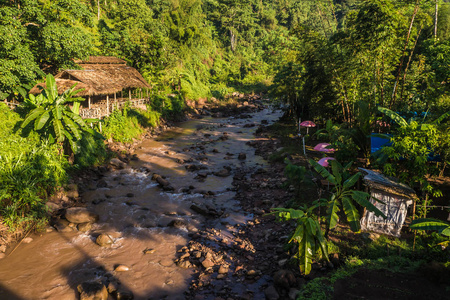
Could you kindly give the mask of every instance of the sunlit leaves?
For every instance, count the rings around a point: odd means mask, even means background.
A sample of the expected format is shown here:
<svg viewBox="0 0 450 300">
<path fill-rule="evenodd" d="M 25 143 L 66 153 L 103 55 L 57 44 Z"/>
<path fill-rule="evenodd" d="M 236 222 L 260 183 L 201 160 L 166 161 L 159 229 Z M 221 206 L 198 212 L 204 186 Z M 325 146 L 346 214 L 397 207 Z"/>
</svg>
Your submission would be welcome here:
<svg viewBox="0 0 450 300">
<path fill-rule="evenodd" d="M 310 273 L 313 260 L 317 257 L 321 257 L 328 260 L 327 244 L 322 232 L 322 230 L 313 212 L 321 203 L 317 203 L 308 208 L 305 206 L 299 209 L 274 208 L 272 214 L 274 214 L 281 220 L 286 221 L 293 220 L 298 224 L 292 235 L 288 243 L 295 243 L 298 247 L 296 256 L 299 262 L 299 267 L 301 272 L 306 275 Z"/>
</svg>

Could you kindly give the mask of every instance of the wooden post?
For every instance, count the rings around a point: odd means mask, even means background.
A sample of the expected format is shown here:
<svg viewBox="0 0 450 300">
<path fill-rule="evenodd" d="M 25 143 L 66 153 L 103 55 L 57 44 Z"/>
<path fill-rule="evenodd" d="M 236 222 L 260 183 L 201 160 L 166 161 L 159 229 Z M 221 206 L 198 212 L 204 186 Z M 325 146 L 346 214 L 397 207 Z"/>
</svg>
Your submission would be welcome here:
<svg viewBox="0 0 450 300">
<path fill-rule="evenodd" d="M 92 97 L 88 96 L 88 108 L 91 109 L 91 98 Z"/>
<path fill-rule="evenodd" d="M 129 90 L 129 99 L 131 102 L 131 90 Z"/>
<path fill-rule="evenodd" d="M 106 98 L 107 112 L 108 117 L 110 112 L 109 105 L 109 95 L 107 95 Z"/>
<path fill-rule="evenodd" d="M 116 92 L 114 94 L 114 102 L 116 106 L 117 110 L 118 108 L 117 101 Z"/>
</svg>

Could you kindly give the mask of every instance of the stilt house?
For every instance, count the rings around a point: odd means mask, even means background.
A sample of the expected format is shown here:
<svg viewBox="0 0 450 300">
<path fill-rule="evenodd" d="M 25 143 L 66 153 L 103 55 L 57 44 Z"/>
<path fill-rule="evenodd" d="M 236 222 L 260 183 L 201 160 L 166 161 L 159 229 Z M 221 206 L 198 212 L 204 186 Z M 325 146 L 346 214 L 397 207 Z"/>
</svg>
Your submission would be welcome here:
<svg viewBox="0 0 450 300">
<path fill-rule="evenodd" d="M 132 106 L 144 107 L 148 100 L 148 92 L 151 87 L 137 70 L 133 67 L 127 66 L 125 61 L 116 57 L 98 56 L 92 56 L 87 60 L 75 60 L 81 69 L 64 70 L 54 76 L 58 87 L 58 93 L 61 94 L 72 86 L 77 83 L 76 89 L 85 89 L 76 95 L 86 99 L 81 103 L 80 114 L 83 118 L 101 118 L 108 115 L 115 109 L 119 108 L 129 101 Z M 40 89 L 36 85 L 30 92 L 34 94 L 40 94 Z M 37 84 L 42 86 L 44 84 Z"/>
</svg>

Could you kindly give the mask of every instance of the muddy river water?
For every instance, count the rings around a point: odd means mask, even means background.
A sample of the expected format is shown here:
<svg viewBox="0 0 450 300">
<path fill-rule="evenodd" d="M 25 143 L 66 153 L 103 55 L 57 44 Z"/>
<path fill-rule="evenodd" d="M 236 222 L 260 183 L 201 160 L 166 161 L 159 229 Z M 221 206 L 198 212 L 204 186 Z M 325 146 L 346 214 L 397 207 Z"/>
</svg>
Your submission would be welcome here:
<svg viewBox="0 0 450 300">
<path fill-rule="evenodd" d="M 138 159 L 129 163 L 124 169 L 111 171 L 104 176 L 102 187 L 93 182 L 90 188 L 82 194 L 83 201 L 87 203 L 87 207 L 99 215 L 101 219 L 87 232 L 62 232 L 54 231 L 32 236 L 33 240 L 29 243 L 23 243 L 12 253 L 0 261 L 0 299 L 79 299 L 77 285 L 85 281 L 111 279 L 120 281 L 122 289 L 133 292 L 134 299 L 185 299 L 185 293 L 193 279 L 193 269 L 183 269 L 174 264 L 178 250 L 189 242 L 190 236 L 206 225 L 222 229 L 223 235 L 227 234 L 225 225 L 244 223 L 253 217 L 242 212 L 238 201 L 234 200 L 235 193 L 232 183 L 234 170 L 241 168 L 251 170 L 263 166 L 266 162 L 254 154 L 254 149 L 245 143 L 253 139 L 253 134 L 260 123 L 269 124 L 279 118 L 280 113 L 267 108 L 257 112 L 229 118 L 205 118 L 185 122 L 154 139 L 144 140 L 135 153 Z M 100 233 L 108 233 L 114 241 L 111 247 L 100 247 L 94 241 Z M 219 212 L 216 218 L 208 218 L 191 209 L 193 204 Z M 173 189 L 166 191 L 152 178 L 155 173 L 161 175 Z M 128 271 L 114 271 L 117 265 L 128 266 Z"/>
</svg>

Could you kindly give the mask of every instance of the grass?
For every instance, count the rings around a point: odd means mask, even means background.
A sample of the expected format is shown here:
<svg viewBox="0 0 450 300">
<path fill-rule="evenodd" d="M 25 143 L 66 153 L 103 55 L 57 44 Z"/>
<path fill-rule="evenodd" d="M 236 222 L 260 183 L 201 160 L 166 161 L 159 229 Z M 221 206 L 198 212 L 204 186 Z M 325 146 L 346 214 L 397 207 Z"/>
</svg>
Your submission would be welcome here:
<svg viewBox="0 0 450 300">
<path fill-rule="evenodd" d="M 52 194 L 56 187 L 66 182 L 68 164 L 67 159 L 59 154 L 60 150 L 57 145 L 51 145 L 45 142 L 41 142 L 37 134 L 32 134 L 27 138 L 22 137 L 19 130 L 14 130 L 22 119 L 19 115 L 12 111 L 5 104 L 0 104 L 0 144 L 0 215 L 4 223 L 13 230 L 20 228 L 26 229 L 37 224 L 43 225 L 47 216 L 45 203 L 48 196 Z"/>
<path fill-rule="evenodd" d="M 104 124 L 102 129 L 102 133 L 107 139 L 111 139 L 117 142 L 126 143 L 131 143 L 135 139 L 145 132 L 145 128 L 155 127 L 159 125 L 160 115 L 159 113 L 150 109 L 146 111 L 131 107 L 127 105 L 121 110 L 116 110 L 108 117 L 104 119 Z"/>
</svg>

